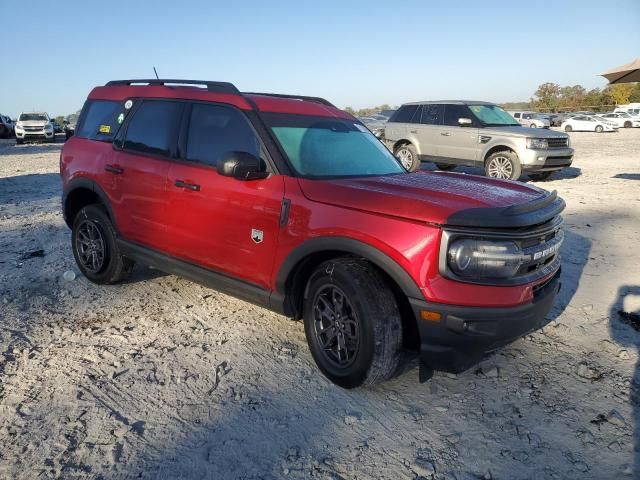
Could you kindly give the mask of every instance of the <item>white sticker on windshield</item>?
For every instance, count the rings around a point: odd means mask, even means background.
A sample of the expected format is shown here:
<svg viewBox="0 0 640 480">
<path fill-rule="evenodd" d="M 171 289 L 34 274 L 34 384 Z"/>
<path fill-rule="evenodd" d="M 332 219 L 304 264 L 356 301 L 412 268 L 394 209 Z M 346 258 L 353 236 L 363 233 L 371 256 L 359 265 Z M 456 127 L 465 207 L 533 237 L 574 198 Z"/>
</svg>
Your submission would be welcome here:
<svg viewBox="0 0 640 480">
<path fill-rule="evenodd" d="M 364 126 L 360 124 L 355 124 L 355 125 L 361 132 L 366 133 L 370 133 L 368 129 Z"/>
</svg>

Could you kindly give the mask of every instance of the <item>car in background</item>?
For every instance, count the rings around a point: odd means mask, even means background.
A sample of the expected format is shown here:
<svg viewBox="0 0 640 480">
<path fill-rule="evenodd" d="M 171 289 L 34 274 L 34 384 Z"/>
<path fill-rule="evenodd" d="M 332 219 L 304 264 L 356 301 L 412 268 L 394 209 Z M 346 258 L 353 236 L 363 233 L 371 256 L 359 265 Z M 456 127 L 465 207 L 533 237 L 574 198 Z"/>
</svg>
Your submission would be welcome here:
<svg viewBox="0 0 640 480">
<path fill-rule="evenodd" d="M 575 113 L 567 112 L 563 113 L 559 113 L 555 115 L 555 117 L 552 122 L 551 126 L 557 127 L 561 127 L 562 123 L 576 115 Z"/>
<path fill-rule="evenodd" d="M 10 117 L 0 114 L 0 138 L 12 138 L 14 135 L 14 131 L 15 129 L 14 124 Z"/>
<path fill-rule="evenodd" d="M 55 139 L 54 127 L 48 114 L 44 112 L 22 112 L 19 116 L 15 127 L 16 143 L 21 144 L 26 141 L 39 140 L 43 140 L 54 143 Z"/>
<path fill-rule="evenodd" d="M 369 116 L 361 116 L 357 117 L 377 138 L 381 138 L 381 136 L 384 132 L 384 128 L 386 123 L 388 119 L 386 117 L 374 114 Z"/>
<path fill-rule="evenodd" d="M 385 117 L 387 121 L 394 113 L 395 113 L 396 109 L 388 109 L 386 110 L 382 110 L 376 115 L 380 116 Z"/>
<path fill-rule="evenodd" d="M 64 124 L 64 128 L 65 138 L 67 140 L 72 137 L 75 133 L 76 123 L 75 121 L 71 122 L 65 120 Z"/>
<path fill-rule="evenodd" d="M 562 123 L 561 127 L 565 132 L 580 131 L 589 131 L 598 133 L 619 131 L 617 125 L 605 119 L 594 116 L 581 115 L 577 115 L 576 115 Z"/>
<path fill-rule="evenodd" d="M 521 126 L 514 118 L 497 105 L 488 102 L 455 100 L 408 103 L 401 106 L 385 127 L 385 143 L 408 171 L 418 170 L 421 161 L 433 162 L 441 170 L 453 170 L 458 165 L 484 168 L 486 175 L 493 178 L 516 180 L 524 173 L 534 180 L 544 180 L 554 172 L 571 165 L 574 151 L 570 146 L 569 136 L 564 133 L 545 129 L 532 129 Z"/>
<path fill-rule="evenodd" d="M 56 122 L 55 119 L 51 119 L 51 124 L 52 124 L 54 129 L 54 133 L 62 133 L 63 131 L 63 127 Z"/>
<path fill-rule="evenodd" d="M 635 117 L 640 117 L 640 103 L 629 103 L 631 104 L 623 105 L 619 105 L 619 106 L 615 108 L 613 113 L 617 113 L 619 112 L 623 113 L 627 113 Z"/>
<path fill-rule="evenodd" d="M 611 122 L 616 124 L 620 128 L 625 128 L 640 127 L 640 118 L 635 118 L 627 113 L 618 112 L 620 113 L 607 113 L 598 115 L 598 116 Z"/>
<path fill-rule="evenodd" d="M 548 119 L 540 117 L 540 115 L 534 112 L 520 111 L 508 111 L 511 115 L 520 125 L 525 126 L 531 128 L 550 128 L 550 123 Z"/>
</svg>

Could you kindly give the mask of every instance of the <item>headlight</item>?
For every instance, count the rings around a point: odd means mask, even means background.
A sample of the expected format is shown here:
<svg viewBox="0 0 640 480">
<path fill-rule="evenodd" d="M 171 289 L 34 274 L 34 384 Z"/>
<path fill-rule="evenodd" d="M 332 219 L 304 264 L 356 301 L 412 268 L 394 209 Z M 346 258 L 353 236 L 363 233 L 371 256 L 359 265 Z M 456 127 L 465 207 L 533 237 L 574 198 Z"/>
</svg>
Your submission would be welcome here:
<svg viewBox="0 0 640 480">
<path fill-rule="evenodd" d="M 534 138 L 527 138 L 527 148 L 532 149 L 547 149 L 548 147 L 548 143 L 546 139 Z"/>
<path fill-rule="evenodd" d="M 472 239 L 461 239 L 453 242 L 449 247 L 447 254 L 448 265 L 452 272 L 461 277 L 478 279 L 497 278 L 509 278 L 515 275 L 525 260 L 522 250 L 514 242 L 480 240 Z"/>
</svg>

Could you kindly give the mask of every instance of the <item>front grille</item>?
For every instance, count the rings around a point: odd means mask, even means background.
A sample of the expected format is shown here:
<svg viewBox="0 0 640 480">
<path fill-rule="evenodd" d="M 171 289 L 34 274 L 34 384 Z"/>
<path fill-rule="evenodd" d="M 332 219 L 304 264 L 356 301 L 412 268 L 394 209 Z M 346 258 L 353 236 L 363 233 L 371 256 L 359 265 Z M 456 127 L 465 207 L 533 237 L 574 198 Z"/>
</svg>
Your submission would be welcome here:
<svg viewBox="0 0 640 480">
<path fill-rule="evenodd" d="M 568 147 L 568 138 L 560 137 L 553 137 L 547 139 L 548 144 L 549 148 L 563 148 Z"/>
<path fill-rule="evenodd" d="M 45 127 L 37 126 L 25 126 L 24 129 L 26 131 L 42 131 L 44 128 Z"/>
</svg>

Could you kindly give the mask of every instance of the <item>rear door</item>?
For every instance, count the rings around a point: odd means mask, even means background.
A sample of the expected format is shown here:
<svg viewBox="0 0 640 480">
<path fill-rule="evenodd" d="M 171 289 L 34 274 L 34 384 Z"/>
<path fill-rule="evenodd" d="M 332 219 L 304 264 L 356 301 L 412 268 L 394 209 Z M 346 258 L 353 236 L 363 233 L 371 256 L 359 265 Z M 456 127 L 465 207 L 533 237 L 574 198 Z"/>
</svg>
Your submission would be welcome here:
<svg viewBox="0 0 640 480">
<path fill-rule="evenodd" d="M 421 160 L 426 161 L 436 161 L 440 155 L 439 150 L 440 136 L 440 129 L 442 122 L 442 105 L 436 104 L 424 104 L 419 112 L 418 122 L 416 126 L 418 132 L 417 136 L 419 140 L 420 146 Z"/>
<path fill-rule="evenodd" d="M 193 103 L 186 112 L 181 135 L 181 160 L 171 163 L 167 184 L 168 211 L 166 216 L 168 237 L 171 241 L 168 252 L 174 256 L 265 288 L 269 288 L 279 229 L 279 222 L 284 193 L 283 176 L 273 174 L 262 180 L 243 181 L 217 174 L 216 163 L 229 151 L 247 152 L 265 159 L 266 152 L 244 113 L 229 106 L 207 103 Z"/>
<path fill-rule="evenodd" d="M 447 163 L 467 165 L 473 165 L 478 159 L 479 152 L 478 135 L 478 126 L 474 124 L 470 126 L 461 127 L 459 124 L 459 118 L 465 118 L 473 121 L 474 118 L 465 105 L 449 104 L 444 105 L 443 125 L 440 131 L 439 153 L 441 157 L 447 159 Z"/>
<path fill-rule="evenodd" d="M 160 250 L 166 250 L 168 242 L 165 223 L 167 200 L 166 183 L 171 159 L 176 155 L 178 128 L 184 104 L 180 102 L 164 100 L 145 100 L 137 102 L 126 125 L 113 144 L 116 148 L 112 162 L 105 167 L 107 175 L 111 175 L 113 184 L 112 201 L 120 232 L 127 240 Z"/>
</svg>

